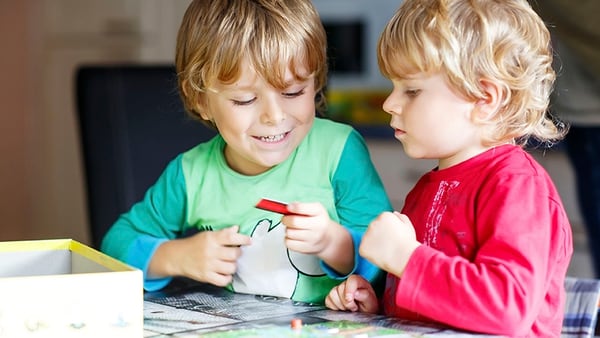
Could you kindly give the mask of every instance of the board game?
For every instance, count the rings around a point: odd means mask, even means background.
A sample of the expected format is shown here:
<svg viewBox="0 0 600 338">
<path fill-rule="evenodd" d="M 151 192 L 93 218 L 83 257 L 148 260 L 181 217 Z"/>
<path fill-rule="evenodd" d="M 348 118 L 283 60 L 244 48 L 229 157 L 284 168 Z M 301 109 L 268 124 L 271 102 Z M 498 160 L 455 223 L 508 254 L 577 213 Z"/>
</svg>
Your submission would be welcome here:
<svg viewBox="0 0 600 338">
<path fill-rule="evenodd" d="M 355 338 L 394 337 L 429 337 L 433 336 L 458 337 L 473 337 L 472 333 L 460 332 L 431 323 L 417 323 L 406 320 L 371 314 L 328 310 L 321 304 L 304 303 L 278 297 L 235 293 L 215 286 L 183 280 L 183 284 L 173 283 L 165 291 L 146 293 L 144 297 L 144 338 L 154 338 L 183 337 L 187 338 L 274 337 L 286 338 L 329 337 Z"/>
<path fill-rule="evenodd" d="M 350 338 L 369 337 L 380 337 L 391 336 L 398 337 L 402 335 L 403 331 L 396 329 L 372 326 L 367 324 L 359 323 L 348 321 L 326 321 L 321 323 L 302 325 L 299 327 L 292 327 L 292 325 L 285 326 L 272 324 L 254 328 L 234 329 L 219 331 L 215 331 L 203 334 L 198 333 L 198 337 L 216 338 L 251 337 L 275 337 L 284 338 L 288 337 L 299 338 L 322 337 L 346 337 Z"/>
</svg>

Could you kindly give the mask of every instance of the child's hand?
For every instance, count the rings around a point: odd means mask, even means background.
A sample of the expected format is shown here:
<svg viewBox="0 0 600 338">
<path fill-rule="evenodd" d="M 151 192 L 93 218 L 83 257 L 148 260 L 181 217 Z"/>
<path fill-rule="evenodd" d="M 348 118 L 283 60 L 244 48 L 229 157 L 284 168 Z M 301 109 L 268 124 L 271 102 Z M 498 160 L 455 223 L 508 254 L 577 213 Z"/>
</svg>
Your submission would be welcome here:
<svg viewBox="0 0 600 338">
<path fill-rule="evenodd" d="M 249 236 L 244 235 L 237 233 L 239 226 L 235 226 L 217 231 L 207 231 L 201 232 L 189 238 L 190 242 L 186 252 L 187 259 L 185 259 L 180 263 L 186 276 L 198 280 L 220 286 L 227 286 L 232 280 L 232 275 L 236 272 L 237 266 L 236 262 L 241 254 L 241 245 L 249 245 L 251 241 Z"/>
<path fill-rule="evenodd" d="M 329 309 L 336 310 L 342 310 L 355 312 L 357 311 L 371 313 L 378 313 L 378 301 L 375 293 L 369 282 L 361 276 L 357 275 L 351 275 L 348 279 L 331 290 L 325 300 L 325 304 Z"/>
<path fill-rule="evenodd" d="M 288 249 L 301 253 L 318 255 L 330 244 L 332 228 L 336 225 L 330 219 L 326 209 L 319 203 L 296 203 L 288 203 L 287 209 L 294 214 L 284 216 L 281 221 L 286 227 L 286 237 L 285 241 Z"/>
<path fill-rule="evenodd" d="M 219 231 L 204 231 L 187 238 L 172 240 L 161 245 L 153 257 L 151 270 L 164 272 L 158 275 L 175 276 L 183 276 L 218 286 L 227 286 L 232 280 L 232 275 L 236 272 L 237 266 L 236 260 L 241 256 L 241 246 L 250 244 L 251 240 L 249 236 L 237 233 L 239 226 L 233 226 Z"/>
<path fill-rule="evenodd" d="M 352 269 L 354 265 L 354 257 L 353 242 L 350 233 L 341 225 L 331 220 L 325 207 L 319 203 L 302 203 L 294 202 L 287 205 L 288 211 L 294 214 L 284 216 L 280 221 L 286 226 L 285 243 L 288 249 L 299 253 L 316 255 L 331 267 L 339 273 L 343 275 L 348 274 Z"/>
<path fill-rule="evenodd" d="M 416 248 L 421 245 L 417 240 L 414 228 L 409 218 L 405 215 L 398 212 L 384 212 L 377 217 L 369 226 L 363 237 L 359 250 L 359 254 L 384 270 L 393 274 L 399 277 L 402 275 L 410 257 Z"/>
</svg>

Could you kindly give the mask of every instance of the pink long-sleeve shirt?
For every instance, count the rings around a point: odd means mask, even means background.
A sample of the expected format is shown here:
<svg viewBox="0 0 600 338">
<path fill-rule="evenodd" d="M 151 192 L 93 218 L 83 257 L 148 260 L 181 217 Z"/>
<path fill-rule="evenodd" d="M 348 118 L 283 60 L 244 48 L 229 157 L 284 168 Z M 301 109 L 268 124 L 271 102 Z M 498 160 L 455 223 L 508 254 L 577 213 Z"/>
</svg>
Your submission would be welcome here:
<svg viewBox="0 0 600 338">
<path fill-rule="evenodd" d="M 572 253 L 572 236 L 569 221 L 557 191 L 547 172 L 526 152 L 517 146 L 505 145 L 487 151 L 471 159 L 444 170 L 433 170 L 422 177 L 408 195 L 402 212 L 410 218 L 416 230 L 417 240 L 423 244 L 412 254 L 401 279 L 389 273 L 382 304 L 385 314 L 398 317 L 438 322 L 466 330 L 511 336 L 559 337 L 561 328 L 565 301 L 564 280 Z"/>
</svg>

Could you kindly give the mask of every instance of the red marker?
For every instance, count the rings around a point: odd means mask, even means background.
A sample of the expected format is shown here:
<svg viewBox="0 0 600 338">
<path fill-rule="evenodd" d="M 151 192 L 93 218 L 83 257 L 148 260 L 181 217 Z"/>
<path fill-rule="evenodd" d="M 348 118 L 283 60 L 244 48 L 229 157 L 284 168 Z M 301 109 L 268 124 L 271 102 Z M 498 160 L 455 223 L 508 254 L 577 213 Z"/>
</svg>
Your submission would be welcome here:
<svg viewBox="0 0 600 338">
<path fill-rule="evenodd" d="M 282 202 L 267 199 L 263 198 L 257 203 L 255 207 L 261 209 L 278 213 L 285 215 L 288 215 L 293 214 L 287 208 L 287 204 Z"/>
</svg>

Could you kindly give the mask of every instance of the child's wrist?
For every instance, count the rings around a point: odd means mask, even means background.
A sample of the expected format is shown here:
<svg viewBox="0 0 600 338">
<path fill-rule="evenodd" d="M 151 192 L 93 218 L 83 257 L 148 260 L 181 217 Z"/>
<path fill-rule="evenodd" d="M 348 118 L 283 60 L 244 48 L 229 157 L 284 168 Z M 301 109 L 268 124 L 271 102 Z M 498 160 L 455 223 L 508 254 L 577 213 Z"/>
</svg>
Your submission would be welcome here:
<svg viewBox="0 0 600 338">
<path fill-rule="evenodd" d="M 331 229 L 328 235 L 329 239 L 328 240 L 329 244 L 325 246 L 323 250 L 318 255 L 318 257 L 331 267 L 336 266 L 338 269 L 334 269 L 341 274 L 346 274 L 338 268 L 346 265 L 349 269 L 340 269 L 351 271 L 354 265 L 354 251 L 352 238 L 350 234 L 343 226 L 332 221 Z M 353 254 L 346 257 L 342 257 L 345 255 L 340 255 L 340 252 L 346 252 Z"/>
<path fill-rule="evenodd" d="M 395 258 L 389 261 L 389 269 L 383 269 L 399 277 L 401 277 L 404 273 L 412 255 L 417 249 L 422 244 L 417 241 L 407 243 L 398 246 L 394 254 Z"/>
</svg>

